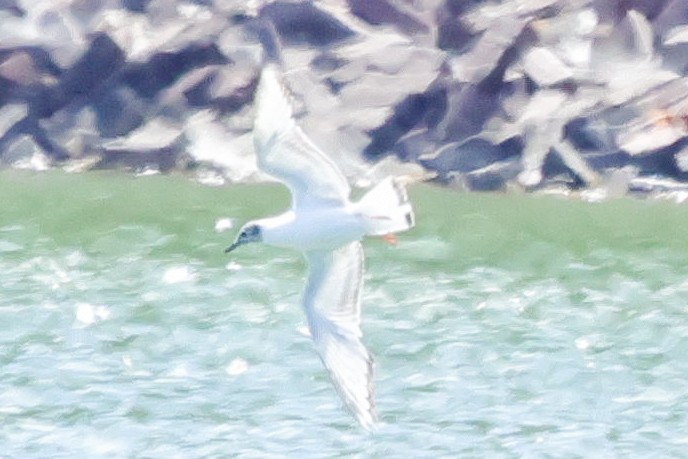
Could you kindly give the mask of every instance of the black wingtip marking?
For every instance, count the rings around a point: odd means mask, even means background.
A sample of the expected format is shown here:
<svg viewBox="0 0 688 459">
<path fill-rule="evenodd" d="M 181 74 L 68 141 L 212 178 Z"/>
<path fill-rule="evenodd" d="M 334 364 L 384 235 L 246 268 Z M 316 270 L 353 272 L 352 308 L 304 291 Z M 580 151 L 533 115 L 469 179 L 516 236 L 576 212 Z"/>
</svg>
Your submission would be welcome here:
<svg viewBox="0 0 688 459">
<path fill-rule="evenodd" d="M 406 222 L 409 228 L 413 226 L 414 224 L 414 216 L 412 212 L 410 210 L 407 214 L 406 212 Z"/>
</svg>

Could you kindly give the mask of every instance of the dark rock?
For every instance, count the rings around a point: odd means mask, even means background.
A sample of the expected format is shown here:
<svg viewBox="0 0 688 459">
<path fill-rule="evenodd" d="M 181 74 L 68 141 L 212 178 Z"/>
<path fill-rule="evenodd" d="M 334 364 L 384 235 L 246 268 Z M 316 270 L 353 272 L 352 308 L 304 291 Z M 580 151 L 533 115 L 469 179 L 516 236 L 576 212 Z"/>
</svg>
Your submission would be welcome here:
<svg viewBox="0 0 688 459">
<path fill-rule="evenodd" d="M 652 21 L 655 32 L 659 35 L 665 35 L 668 31 L 677 26 L 682 26 L 688 23 L 688 3 L 684 0 L 669 0 L 660 14 Z"/>
<path fill-rule="evenodd" d="M 482 0 L 445 0 L 443 4 L 443 8 L 453 16 L 459 16 L 467 13 L 480 4 Z"/>
<path fill-rule="evenodd" d="M 125 169 L 138 172 L 148 170 L 154 170 L 164 172 L 168 172 L 176 167 L 179 151 L 172 149 L 163 149 L 151 151 L 143 153 L 124 150 L 109 149 L 103 152 L 101 159 L 94 167 L 98 169 Z"/>
<path fill-rule="evenodd" d="M 240 66 L 236 66 L 231 68 L 223 68 L 217 74 L 209 83 L 207 94 L 210 101 L 208 105 L 215 107 L 223 114 L 235 113 L 252 102 L 255 89 L 258 83 L 258 78 L 257 69 Z"/>
<path fill-rule="evenodd" d="M 215 44 L 206 45 L 192 44 L 187 47 L 175 52 L 164 52 L 156 54 L 147 62 L 128 64 L 120 76 L 121 81 L 133 89 L 142 97 L 152 99 L 162 90 L 172 85 L 183 75 L 193 69 L 209 65 L 228 64 L 228 60 Z"/>
<path fill-rule="evenodd" d="M 327 72 L 331 72 L 341 67 L 347 63 L 347 60 L 342 57 L 335 55 L 332 53 L 326 51 L 319 54 L 313 58 L 310 65 L 315 69 L 319 71 Z"/>
<path fill-rule="evenodd" d="M 441 21 L 438 28 L 437 37 L 437 46 L 441 49 L 449 51 L 463 52 L 473 46 L 476 36 L 473 31 L 456 18 L 450 17 Z"/>
<path fill-rule="evenodd" d="M 108 138 L 121 136 L 126 134 L 139 127 L 144 121 L 147 109 L 146 104 L 138 98 L 132 90 L 126 87 L 115 87 L 108 91 L 103 91 L 91 98 L 91 105 L 95 112 L 98 131 L 102 137 Z"/>
<path fill-rule="evenodd" d="M 218 78 L 220 71 L 214 66 L 210 66 L 194 70 L 188 73 L 184 79 L 190 80 L 186 88 L 182 91 L 190 107 L 203 107 L 211 104 L 213 100 L 211 93 L 211 88 Z"/>
<path fill-rule="evenodd" d="M 467 188 L 472 191 L 488 192 L 497 191 L 504 191 L 508 183 L 514 180 L 520 171 L 520 165 L 517 159 L 511 158 L 503 161 L 499 161 L 477 170 L 475 170 L 463 175 L 463 180 Z"/>
<path fill-rule="evenodd" d="M 667 177 L 676 177 L 685 180 L 687 176 L 681 170 L 678 166 L 675 159 L 675 155 L 688 145 L 688 141 L 684 138 L 676 143 L 660 149 L 649 154 L 641 155 L 631 156 L 629 164 L 637 166 L 643 175 L 659 175 Z"/>
<path fill-rule="evenodd" d="M 33 141 L 51 158 L 57 161 L 61 161 L 70 157 L 67 153 L 52 136 L 41 126 L 36 118 L 31 117 L 30 114 L 13 125 L 0 139 L 0 157 L 8 146 L 18 138 L 24 135 L 32 137 Z"/>
<path fill-rule="evenodd" d="M 583 151 L 581 155 L 589 166 L 596 171 L 602 171 L 626 167 L 631 164 L 631 155 L 619 150 L 606 152 L 604 151 L 594 151 Z"/>
<path fill-rule="evenodd" d="M 241 25 L 246 36 L 260 44 L 263 62 L 272 62 L 282 64 L 282 46 L 273 22 L 262 18 L 244 17 L 239 21 L 235 18 L 234 22 Z"/>
<path fill-rule="evenodd" d="M 47 88 L 32 101 L 32 115 L 41 118 L 49 117 L 78 97 L 84 98 L 91 94 L 97 87 L 105 83 L 111 76 L 117 72 L 124 62 L 124 55 L 122 51 L 108 35 L 102 33 L 95 36 L 91 42 L 89 48 L 79 60 L 68 70 L 62 75 L 57 85 Z"/>
<path fill-rule="evenodd" d="M 437 35 L 437 46 L 441 49 L 460 53 L 465 51 L 474 45 L 474 40 L 480 33 L 462 21 L 461 16 L 476 2 L 464 0 L 447 0 L 442 7 L 438 8 L 436 13 Z"/>
<path fill-rule="evenodd" d="M 283 42 L 290 45 L 299 44 L 306 44 L 314 46 L 327 46 L 351 37 L 355 34 L 350 28 L 334 17 L 310 2 L 302 2 L 296 3 L 281 1 L 277 1 L 261 7 L 260 18 L 271 21 L 275 26 Z"/>
<path fill-rule="evenodd" d="M 376 158 L 390 150 L 399 139 L 412 129 L 424 121 L 428 124 L 434 126 L 445 111 L 447 106 L 447 93 L 442 84 L 438 83 L 430 88 L 424 93 L 410 95 L 394 108 L 392 117 L 381 126 L 370 132 L 371 143 L 365 148 L 364 155 L 370 159 Z"/>
<path fill-rule="evenodd" d="M 160 105 L 164 107 L 168 114 L 175 113 L 177 117 L 183 117 L 185 111 L 192 107 L 203 107 L 211 103 L 211 98 L 209 89 L 213 81 L 217 76 L 219 70 L 222 66 L 211 65 L 191 70 L 180 77 L 174 84 L 160 92 L 158 99 Z"/>
<path fill-rule="evenodd" d="M 465 173 L 489 167 L 491 164 L 508 159 L 513 151 L 500 145 L 493 145 L 489 141 L 478 138 L 473 138 L 463 142 L 455 142 L 445 145 L 435 152 L 420 158 L 420 163 L 428 169 L 437 171 L 441 176 L 451 172 L 458 172 Z"/>
<path fill-rule="evenodd" d="M 168 92 L 174 89 L 184 97 L 187 105 L 193 108 L 212 107 L 218 109 L 224 115 L 233 113 L 241 109 L 252 101 L 254 91 L 258 81 L 258 71 L 255 66 L 241 65 L 227 65 L 217 66 L 213 65 L 193 70 L 180 79 L 174 88 L 170 88 Z M 166 94 L 164 98 L 168 99 L 171 94 Z"/>
<path fill-rule="evenodd" d="M 372 25 L 378 25 L 389 24 L 394 26 L 399 30 L 407 34 L 411 35 L 419 33 L 428 33 L 429 27 L 409 12 L 403 10 L 400 3 L 395 4 L 387 0 L 346 0 L 352 13 Z"/>
<path fill-rule="evenodd" d="M 147 7 L 151 0 L 122 0 L 122 6 L 128 10 L 134 12 L 141 13 L 145 12 Z"/>
<path fill-rule="evenodd" d="M 581 116 L 573 119 L 566 124 L 564 130 L 564 137 L 570 140 L 576 149 L 580 151 L 603 151 L 611 149 L 615 147 L 614 137 L 608 128 L 600 128 L 594 125 L 600 120 L 591 120 L 586 116 Z"/>
<path fill-rule="evenodd" d="M 17 17 L 21 17 L 25 15 L 26 11 L 20 6 L 17 0 L 0 0 L 0 10 L 8 11 L 13 15 Z"/>
<path fill-rule="evenodd" d="M 460 81 L 477 83 L 488 80 L 490 84 L 497 85 L 503 82 L 503 76 L 506 70 L 519 56 L 520 49 L 525 47 L 535 41 L 535 36 L 527 27 L 528 21 L 519 17 L 505 17 L 495 21 L 493 25 L 486 30 L 471 49 L 462 55 L 452 59 L 451 65 L 454 76 Z"/>
<path fill-rule="evenodd" d="M 238 2 L 203 0 L 72 0 L 66 2 L 0 0 L 0 154 L 28 158 L 29 168 L 67 158 L 102 167 L 157 168 L 184 167 L 187 154 L 200 164 L 220 168 L 234 181 L 254 176 L 251 154 L 251 103 L 261 60 L 260 45 L 268 46 L 267 60 L 284 60 L 286 80 L 294 93 L 298 123 L 326 150 L 377 161 L 390 154 L 437 171 L 441 180 L 459 183 L 469 190 L 502 190 L 515 181 L 528 189 L 559 184 L 596 187 L 601 177 L 610 177 L 622 168 L 635 168 L 640 179 L 655 176 L 688 181 L 688 113 L 685 108 L 688 97 L 688 4 L 683 0 L 504 0 L 496 3 L 473 0 L 382 0 Z M 336 157 L 352 178 L 365 169 L 356 159 Z"/>
<path fill-rule="evenodd" d="M 583 186 L 586 183 L 582 180 L 568 167 L 560 156 L 552 153 L 551 148 L 545 156 L 541 171 L 543 179 L 539 184 L 550 181 L 557 183 L 564 183 L 572 188 L 577 189 Z"/>
<path fill-rule="evenodd" d="M 417 163 L 419 158 L 434 151 L 437 147 L 437 142 L 433 135 L 432 130 L 425 127 L 415 129 L 400 138 L 390 151 L 400 159 L 405 161 Z"/>
<path fill-rule="evenodd" d="M 683 42 L 679 43 L 673 43 L 666 45 L 663 51 L 664 67 L 672 70 L 680 74 L 686 74 L 688 70 L 688 42 Z M 685 37 L 688 38 L 688 33 Z"/>
<path fill-rule="evenodd" d="M 447 114 L 441 125 L 442 131 L 437 133 L 444 142 L 460 141 L 478 133 L 483 129 L 485 122 L 495 114 L 500 109 L 500 95 L 498 91 L 488 90 L 481 85 L 468 84 L 459 89 L 450 90 L 447 100 Z"/>
<path fill-rule="evenodd" d="M 647 18 L 652 19 L 660 15 L 668 2 L 665 0 L 594 0 L 593 4 L 601 17 L 602 21 L 615 23 L 625 17 L 629 11 L 633 10 L 637 11 Z"/>
</svg>

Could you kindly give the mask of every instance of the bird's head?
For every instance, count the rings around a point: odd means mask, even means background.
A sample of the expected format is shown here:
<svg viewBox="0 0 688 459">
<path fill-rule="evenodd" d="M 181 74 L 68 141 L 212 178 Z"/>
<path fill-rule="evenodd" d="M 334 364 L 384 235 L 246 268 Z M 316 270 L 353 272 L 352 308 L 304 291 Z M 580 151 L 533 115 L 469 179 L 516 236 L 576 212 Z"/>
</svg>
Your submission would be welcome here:
<svg viewBox="0 0 688 459">
<path fill-rule="evenodd" d="M 229 253 L 238 247 L 245 244 L 255 242 L 262 242 L 262 230 L 261 226 L 253 222 L 249 222 L 241 228 L 240 232 L 236 239 L 225 251 L 225 253 Z"/>
</svg>

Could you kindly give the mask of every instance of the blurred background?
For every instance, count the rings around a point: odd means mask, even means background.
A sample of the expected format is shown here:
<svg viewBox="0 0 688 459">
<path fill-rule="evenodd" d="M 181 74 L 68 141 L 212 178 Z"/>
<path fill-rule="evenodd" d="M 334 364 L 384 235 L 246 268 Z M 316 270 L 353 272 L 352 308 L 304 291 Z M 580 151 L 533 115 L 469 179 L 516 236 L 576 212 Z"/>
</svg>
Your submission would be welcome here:
<svg viewBox="0 0 688 459">
<path fill-rule="evenodd" d="M 688 48 L 688 5 L 682 0 L 506 0 L 502 1 L 428 0 L 235 1 L 227 0 L 3 0 L 0 4 L 0 159 L 5 166 L 35 169 L 61 167 L 74 171 L 121 168 L 142 172 L 190 171 L 208 182 L 259 180 L 251 154 L 252 99 L 260 64 L 260 47 L 246 26 L 256 17 L 273 22 L 283 43 L 284 65 L 304 128 L 345 170 L 352 181 L 376 180 L 404 162 L 418 167 L 400 169 L 470 190 L 545 189 L 561 193 L 592 188 L 591 200 L 632 193 L 684 192 L 688 159 L 685 149 Z"/>
<path fill-rule="evenodd" d="M 688 440 L 688 252 L 687 113 L 688 3 L 684 0 L 330 0 L 326 1 L 130 0 L 0 0 L 0 441 L 2 458 L 447 457 L 684 457 Z M 299 254 L 254 244 L 228 256 L 222 252 L 243 222 L 288 208 L 289 192 L 257 170 L 252 146 L 253 100 L 262 52 L 250 26 L 257 18 L 273 22 L 283 45 L 283 65 L 300 125 L 357 186 L 365 187 L 392 173 L 419 179 L 409 190 L 418 224 L 393 247 L 367 239 L 363 315 L 364 339 L 375 358 L 376 400 L 381 423 L 374 436 L 362 432 L 342 407 L 306 335 L 300 299 L 306 267 Z"/>
</svg>

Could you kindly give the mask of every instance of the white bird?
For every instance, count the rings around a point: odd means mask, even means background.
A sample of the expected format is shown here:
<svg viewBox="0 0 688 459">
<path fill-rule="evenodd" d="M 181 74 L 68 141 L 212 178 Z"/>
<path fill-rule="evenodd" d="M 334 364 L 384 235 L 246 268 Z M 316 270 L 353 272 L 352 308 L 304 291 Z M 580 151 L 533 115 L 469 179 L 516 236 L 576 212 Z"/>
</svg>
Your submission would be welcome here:
<svg viewBox="0 0 688 459">
<path fill-rule="evenodd" d="M 364 428 L 371 430 L 376 420 L 372 376 L 372 357 L 361 340 L 361 292 L 363 281 L 364 257 L 360 240 L 365 236 L 387 236 L 410 229 L 414 224 L 413 212 L 404 187 L 398 179 L 387 177 L 356 202 L 349 201 L 350 188 L 342 172 L 307 136 L 295 122 L 288 94 L 278 64 L 268 63 L 262 70 L 255 100 L 254 144 L 260 169 L 285 183 L 292 193 L 292 208 L 280 215 L 249 222 L 242 227 L 235 242 L 225 250 L 227 253 L 246 243 L 259 242 L 303 251 L 309 266 L 309 273 L 303 297 L 303 304 L 309 330 L 316 349 L 336 389 L 347 408 Z"/>
</svg>

